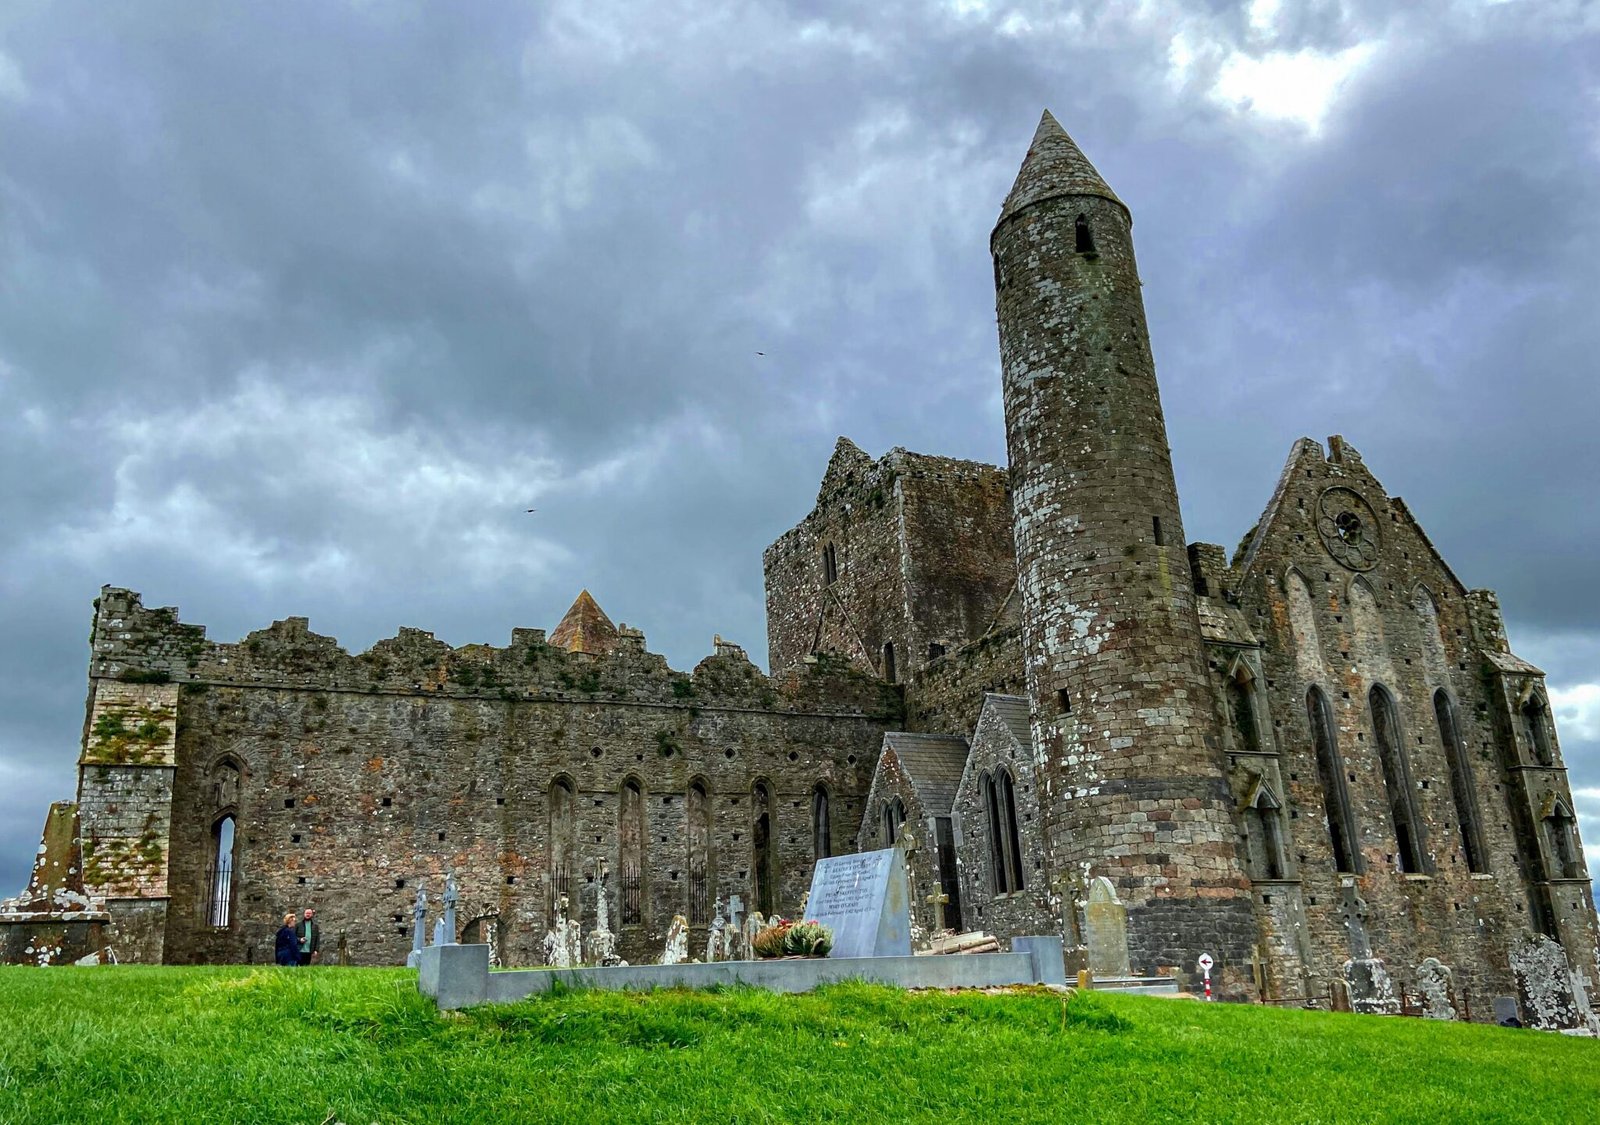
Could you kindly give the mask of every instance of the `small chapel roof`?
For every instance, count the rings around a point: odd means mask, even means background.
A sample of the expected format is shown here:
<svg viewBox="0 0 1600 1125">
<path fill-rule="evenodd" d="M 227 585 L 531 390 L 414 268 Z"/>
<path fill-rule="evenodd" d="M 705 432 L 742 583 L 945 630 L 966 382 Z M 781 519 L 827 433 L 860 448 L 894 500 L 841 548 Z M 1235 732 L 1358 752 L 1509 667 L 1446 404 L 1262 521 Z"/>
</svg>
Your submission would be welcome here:
<svg viewBox="0 0 1600 1125">
<path fill-rule="evenodd" d="M 1127 208 L 1049 111 L 1045 110 L 1012 188 L 1006 199 L 996 226 L 1026 207 L 1050 198 L 1075 195 L 1099 196 L 1116 203 L 1127 213 Z"/>
<path fill-rule="evenodd" d="M 598 655 L 610 653 L 618 647 L 619 635 L 617 628 L 597 603 L 587 589 L 583 589 L 557 626 L 548 637 L 547 644 L 572 652 Z"/>
<path fill-rule="evenodd" d="M 929 814 L 945 814 L 950 811 L 964 770 L 968 751 L 966 739 L 957 736 L 935 735 L 905 732 L 887 732 L 884 737 L 886 747 L 893 752 L 904 774 Z"/>
<path fill-rule="evenodd" d="M 983 705 L 985 710 L 992 709 L 1009 730 L 1022 750 L 1031 750 L 1032 742 L 1030 706 L 1027 699 L 1017 696 L 986 692 Z"/>
</svg>

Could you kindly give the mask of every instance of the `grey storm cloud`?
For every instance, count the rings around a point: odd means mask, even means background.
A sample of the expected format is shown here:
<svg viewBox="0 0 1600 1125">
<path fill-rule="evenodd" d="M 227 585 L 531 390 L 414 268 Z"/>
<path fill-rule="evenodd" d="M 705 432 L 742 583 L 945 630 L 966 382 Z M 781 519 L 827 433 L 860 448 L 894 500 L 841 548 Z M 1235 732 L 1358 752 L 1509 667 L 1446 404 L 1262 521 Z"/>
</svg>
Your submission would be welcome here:
<svg viewBox="0 0 1600 1125">
<path fill-rule="evenodd" d="M 0 732 L 0 892 L 23 881 L 47 801 L 70 793 L 83 707 L 90 602 L 102 583 L 131 586 L 228 640 L 292 613 L 356 651 L 411 624 L 451 642 L 505 641 L 514 625 L 551 626 L 582 585 L 682 668 L 701 658 L 714 630 L 765 653 L 760 549 L 805 514 L 835 437 L 1000 462 L 1004 454 L 987 235 L 1043 106 L 1051 107 L 1131 207 L 1189 533 L 1232 546 L 1258 516 L 1294 438 L 1343 433 L 1416 512 L 1465 582 L 1499 589 L 1518 650 L 1548 668 L 1591 841 L 1600 830 L 1600 599 L 1587 581 L 1599 529 L 1593 294 L 1600 288 L 1600 26 L 1586 5 L 1554 3 L 843 4 L 628 4 L 591 0 L 542 4 L 259 4 L 202 12 L 189 5 L 10 4 L 0 16 Z M 1271 97 L 1303 92 L 1327 60 L 1354 60 L 1312 120 L 1272 112 Z"/>
</svg>

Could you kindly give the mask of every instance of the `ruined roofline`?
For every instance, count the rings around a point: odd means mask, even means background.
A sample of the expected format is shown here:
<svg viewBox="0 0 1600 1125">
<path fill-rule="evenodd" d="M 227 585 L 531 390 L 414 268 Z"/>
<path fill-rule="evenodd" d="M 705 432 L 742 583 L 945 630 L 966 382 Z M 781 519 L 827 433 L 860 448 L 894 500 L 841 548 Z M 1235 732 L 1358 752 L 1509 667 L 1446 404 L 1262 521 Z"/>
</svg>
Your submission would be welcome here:
<svg viewBox="0 0 1600 1125">
<path fill-rule="evenodd" d="M 425 630 L 405 628 L 354 656 L 331 637 L 312 632 L 305 617 L 289 617 L 231 643 L 207 640 L 205 627 L 182 623 L 173 607 L 145 610 L 138 592 L 106 586 L 98 599 L 89 677 L 93 681 L 436 696 L 521 702 L 538 699 L 592 700 L 603 703 L 759 710 L 788 713 L 886 715 L 899 709 L 876 679 L 826 662 L 770 677 L 754 665 L 741 647 L 717 636 L 712 651 L 689 672 L 674 670 L 662 656 L 644 650 L 642 633 L 619 626 L 619 646 L 603 654 L 572 652 L 549 643 L 544 630 L 516 628 L 506 648 L 477 643 L 454 647 Z"/>
</svg>

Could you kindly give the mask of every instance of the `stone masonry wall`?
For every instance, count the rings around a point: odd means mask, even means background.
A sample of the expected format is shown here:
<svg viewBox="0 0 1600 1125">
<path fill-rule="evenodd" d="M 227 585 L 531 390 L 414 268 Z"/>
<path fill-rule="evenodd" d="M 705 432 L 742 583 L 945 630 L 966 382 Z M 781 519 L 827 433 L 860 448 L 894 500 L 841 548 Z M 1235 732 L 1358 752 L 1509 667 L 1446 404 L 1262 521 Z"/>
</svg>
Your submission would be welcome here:
<svg viewBox="0 0 1600 1125">
<path fill-rule="evenodd" d="M 683 675 L 635 642 L 608 656 L 588 657 L 546 645 L 542 630 L 516 630 L 510 647 L 450 647 L 414 629 L 353 657 L 293 617 L 234 644 L 212 643 L 169 611 L 145 611 L 131 592 L 108 589 L 101 594 L 92 673 L 97 688 L 168 676 L 178 713 L 171 821 L 171 912 L 165 923 L 165 959 L 172 962 L 267 960 L 278 919 L 288 908 L 316 907 L 325 927 L 328 957 L 340 931 L 355 964 L 399 963 L 410 945 L 410 908 L 418 877 L 428 876 L 436 906 L 444 870 L 455 870 L 461 887 L 460 923 L 481 915 L 497 916 L 506 963 L 533 964 L 550 916 L 548 791 L 556 776 L 567 777 L 576 791 L 576 907 L 592 922 L 594 860 L 608 864 L 611 915 L 625 958 L 658 956 L 671 916 L 688 908 L 685 792 L 699 778 L 712 797 L 711 895 L 737 893 L 752 903 L 752 793 L 759 780 L 772 790 L 773 844 L 781 904 L 793 911 L 808 884 L 812 860 L 811 793 L 819 780 L 832 792 L 834 847 L 846 850 L 883 731 L 900 723 L 898 691 L 825 658 L 769 680 L 730 645 Z M 642 922 L 622 926 L 618 813 L 621 789 L 630 778 L 641 787 L 646 815 Z M 206 868 L 214 859 L 213 825 L 225 810 L 237 816 L 232 921 L 220 929 L 208 924 Z M 84 764 L 84 787 L 111 790 L 98 771 L 122 768 Z M 237 769 L 236 791 L 218 780 Z"/>
</svg>

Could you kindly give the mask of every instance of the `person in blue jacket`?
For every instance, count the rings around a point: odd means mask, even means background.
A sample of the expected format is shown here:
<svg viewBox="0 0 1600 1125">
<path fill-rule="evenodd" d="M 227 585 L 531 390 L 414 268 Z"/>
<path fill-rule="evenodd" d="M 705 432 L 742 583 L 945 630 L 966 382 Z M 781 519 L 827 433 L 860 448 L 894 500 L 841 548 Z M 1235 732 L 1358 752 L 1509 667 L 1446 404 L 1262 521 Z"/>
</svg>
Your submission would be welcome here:
<svg viewBox="0 0 1600 1125">
<path fill-rule="evenodd" d="M 283 924 L 275 935 L 275 960 L 278 965 L 295 966 L 299 965 L 299 939 L 295 927 L 296 915 L 291 912 L 284 916 Z"/>
</svg>

